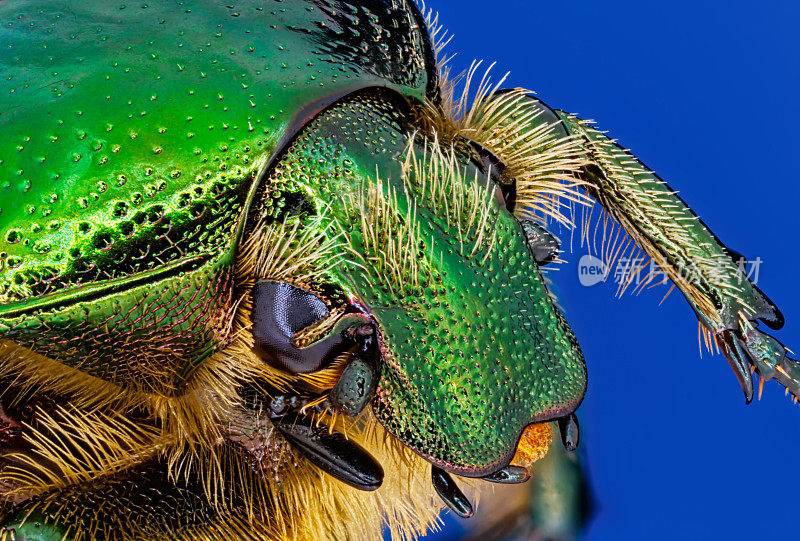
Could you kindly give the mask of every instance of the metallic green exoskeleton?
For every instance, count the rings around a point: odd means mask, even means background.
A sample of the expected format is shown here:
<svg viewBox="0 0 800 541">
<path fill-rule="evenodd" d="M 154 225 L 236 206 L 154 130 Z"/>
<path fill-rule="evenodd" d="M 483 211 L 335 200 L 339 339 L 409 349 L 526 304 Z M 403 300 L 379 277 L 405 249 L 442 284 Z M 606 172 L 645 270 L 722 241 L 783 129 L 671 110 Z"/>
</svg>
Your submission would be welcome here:
<svg viewBox="0 0 800 541">
<path fill-rule="evenodd" d="M 520 92 L 483 88 L 470 111 L 459 110 L 441 73 L 424 15 L 410 0 L 256 0 L 243 2 L 7 2 L 0 4 L 0 375 L 8 390 L 0 405 L 0 484 L 6 523 L 24 534 L 27 513 L 66 536 L 214 538 L 204 526 L 244 509 L 251 531 L 311 531 L 270 520 L 280 513 L 302 513 L 270 501 L 259 510 L 244 496 L 213 498 L 205 475 L 228 479 L 229 451 L 288 491 L 280 474 L 259 469 L 289 443 L 325 472 L 363 491 L 378 488 L 383 472 L 364 449 L 302 417 L 315 403 L 322 414 L 368 412 L 390 435 L 432 464 L 436 489 L 453 509 L 467 516 L 472 511 L 446 472 L 493 480 L 526 478 L 511 462 L 524 429 L 532 423 L 571 418 L 586 390 L 586 369 L 578 345 L 539 272 L 558 249 L 544 227 L 548 216 L 559 218 L 557 199 L 596 198 L 676 283 L 727 356 L 749 398 L 753 395 L 750 365 L 800 395 L 800 370 L 777 341 L 756 330 L 758 317 L 777 329 L 783 316 L 740 272 L 723 245 L 657 176 L 589 125 Z M 90 517 L 62 509 L 99 500 L 127 519 L 119 529 L 100 505 Z M 330 403 L 324 401 L 332 384 L 314 389 L 314 373 L 342 374 Z M 77 426 L 90 433 L 54 451 L 48 445 Z"/>
<path fill-rule="evenodd" d="M 3 5 L 2 202 L 2 321 L 4 336 L 47 356 L 101 378 L 158 392 L 178 393 L 189 370 L 225 343 L 224 331 L 217 326 L 233 303 L 231 273 L 241 233 L 264 166 L 307 121 L 337 99 L 363 87 L 387 87 L 421 100 L 432 83 L 422 23 L 404 9 L 365 5 L 353 14 L 313 2 L 255 2 L 234 7 L 211 3 L 193 8 L 177 4 L 136 4 L 82 3 L 61 7 L 34 2 Z M 398 27 L 391 40 L 374 41 L 377 34 L 390 27 Z M 365 18 L 357 33 L 350 23 L 353 17 Z M 158 364 L 157 378 L 147 369 Z"/>
</svg>

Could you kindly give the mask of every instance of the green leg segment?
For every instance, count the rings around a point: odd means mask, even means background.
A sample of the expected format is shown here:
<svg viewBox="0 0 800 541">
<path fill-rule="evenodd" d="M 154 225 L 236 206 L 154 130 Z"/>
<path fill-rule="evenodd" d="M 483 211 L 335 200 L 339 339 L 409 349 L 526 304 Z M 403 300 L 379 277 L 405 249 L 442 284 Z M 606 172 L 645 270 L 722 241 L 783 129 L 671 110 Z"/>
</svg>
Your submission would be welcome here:
<svg viewBox="0 0 800 541">
<path fill-rule="evenodd" d="M 673 282 L 692 306 L 697 316 L 733 369 L 749 402 L 753 395 L 752 365 L 764 380 L 775 379 L 796 397 L 800 397 L 800 364 L 786 355 L 787 350 L 778 340 L 759 330 L 757 319 L 773 329 L 781 329 L 784 317 L 768 298 L 750 281 L 743 268 L 743 262 L 720 241 L 682 199 L 660 178 L 629 152 L 585 121 L 565 112 L 551 109 L 538 99 L 522 95 L 521 106 L 532 112 L 531 131 L 545 123 L 552 125 L 553 138 L 571 136 L 580 142 L 586 163 L 581 172 L 586 191 L 621 225 L 637 244 Z"/>
</svg>

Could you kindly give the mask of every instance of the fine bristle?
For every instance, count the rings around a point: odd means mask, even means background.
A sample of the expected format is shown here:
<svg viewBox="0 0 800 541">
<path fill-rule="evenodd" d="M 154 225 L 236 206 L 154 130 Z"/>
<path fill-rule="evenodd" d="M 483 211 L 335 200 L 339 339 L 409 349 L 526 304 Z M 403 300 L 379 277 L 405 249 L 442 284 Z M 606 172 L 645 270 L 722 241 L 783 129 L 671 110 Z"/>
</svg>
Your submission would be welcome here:
<svg viewBox="0 0 800 541">
<path fill-rule="evenodd" d="M 427 27 L 428 35 L 431 41 L 435 63 L 439 73 L 445 68 L 451 57 L 445 57 L 443 53 L 445 49 L 453 37 L 443 26 L 439 21 L 438 13 L 432 9 L 427 9 L 424 2 L 420 0 L 417 4 L 424 18 L 425 26 Z"/>
<path fill-rule="evenodd" d="M 521 218 L 535 220 L 544 224 L 550 219 L 570 227 L 574 226 L 570 210 L 576 205 L 588 204 L 590 200 L 581 189 L 585 184 L 576 174 L 588 163 L 579 137 L 560 135 L 559 122 L 548 123 L 539 121 L 543 110 L 524 106 L 529 99 L 530 91 L 518 88 L 498 93 L 506 77 L 494 83 L 491 77 L 491 66 L 478 78 L 481 62 L 474 62 L 466 73 L 451 78 L 448 68 L 441 68 L 439 74 L 440 102 L 429 102 L 416 110 L 418 121 L 429 137 L 445 147 L 455 144 L 462 138 L 476 142 L 494 154 L 505 165 L 504 176 L 515 180 L 517 196 L 515 214 Z"/>
<path fill-rule="evenodd" d="M 520 88 L 499 92 L 507 78 L 508 73 L 493 82 L 491 75 L 492 64 L 478 77 L 482 61 L 473 62 L 468 70 L 453 76 L 448 65 L 450 58 L 444 52 L 452 37 L 439 23 L 437 14 L 432 10 L 425 11 L 425 4 L 420 3 L 432 43 L 438 74 L 438 102 L 428 102 L 417 111 L 420 124 L 445 147 L 453 144 L 459 137 L 475 141 L 492 152 L 506 167 L 505 176 L 516 179 L 517 199 L 515 214 L 522 218 L 537 220 L 545 225 L 548 218 L 572 228 L 574 224 L 570 212 L 576 205 L 590 205 L 590 200 L 580 188 L 585 184 L 576 175 L 589 162 L 578 137 L 558 135 L 559 122 L 551 123 L 536 122 L 542 111 L 520 107 L 533 92 Z"/>
<path fill-rule="evenodd" d="M 140 407 L 144 401 L 144 394 L 133 391 L 127 391 L 115 384 L 90 375 L 77 369 L 55 361 L 8 340 L 0 340 L 0 376 L 10 380 L 18 390 L 17 399 L 21 400 L 33 393 L 43 392 L 69 396 L 76 407 L 85 408 L 111 406 L 125 410 Z"/>
<path fill-rule="evenodd" d="M 27 498 L 95 480 L 99 478 L 116 474 L 153 456 L 165 447 L 158 429 L 150 425 L 134 423 L 124 417 L 96 412 L 86 413 L 79 410 L 60 407 L 53 415 L 40 410 L 37 416 L 39 427 L 27 426 L 27 439 L 31 446 L 30 452 L 10 454 L 16 465 L 8 467 L 1 472 L 4 484 L 15 488 L 3 495 L 4 498 Z"/>
<path fill-rule="evenodd" d="M 595 205 L 584 207 L 581 214 L 580 245 L 590 254 L 596 255 L 604 263 L 609 275 L 617 285 L 616 295 L 620 297 L 628 291 L 636 295 L 647 288 L 665 284 L 668 278 L 651 260 L 647 253 L 615 218 L 606 210 L 601 208 L 598 215 L 594 215 Z M 671 292 L 671 287 L 661 300 L 662 303 Z"/>
<path fill-rule="evenodd" d="M 366 448 L 384 467 L 385 476 L 382 486 L 374 492 L 363 492 L 322 473 L 281 441 L 272 442 L 268 461 L 254 464 L 229 444 L 187 456 L 176 473 L 178 486 L 190 477 L 198 479 L 206 498 L 217 510 L 199 525 L 176 529 L 173 524 L 175 517 L 143 517 L 136 514 L 142 511 L 134 508 L 111 524 L 96 519 L 103 511 L 71 504 L 73 495 L 50 491 L 29 508 L 28 517 L 40 512 L 70 526 L 71 539 L 80 540 L 91 539 L 99 535 L 107 539 L 140 539 L 160 537 L 170 530 L 170 538 L 191 539 L 239 538 L 300 540 L 329 538 L 346 539 L 378 539 L 384 527 L 397 539 L 415 539 L 438 525 L 442 505 L 430 482 L 430 465 L 387 434 L 377 422 L 368 415 L 358 425 L 348 427 L 348 436 Z M 39 490 L 67 488 L 72 485 L 85 486 L 90 498 L 94 486 L 102 490 L 102 478 L 117 473 L 124 475 L 125 468 L 147 457 L 130 447 L 131 442 L 139 442 L 150 454 L 160 451 L 149 439 L 157 434 L 114 419 L 78 419 L 53 418 L 52 432 L 42 436 L 40 449 L 56 463 L 37 475 L 18 475 L 18 479 Z M 79 441 L 79 430 L 87 430 L 91 441 Z M 87 450 L 79 454 L 70 453 L 72 443 Z M 471 480 L 463 479 L 459 483 L 472 493 Z M 94 425 L 98 420 L 108 431 L 100 433 Z M 68 443 L 64 448 L 58 448 L 59 441 Z M 249 532 L 243 538 L 237 534 L 243 531 Z"/>
<path fill-rule="evenodd" d="M 468 259 L 482 252 L 485 258 L 490 253 L 496 237 L 494 222 L 496 215 L 493 205 L 495 185 L 489 176 L 481 175 L 476 171 L 473 178 L 468 177 L 466 165 L 462 164 L 454 148 L 445 149 L 435 140 L 431 142 L 425 141 L 421 156 L 418 152 L 413 137 L 406 149 L 406 156 L 403 166 L 403 176 L 405 189 L 418 201 L 444 219 L 446 230 L 456 235 L 459 241 L 460 253 Z M 470 249 L 465 249 L 465 245 L 472 245 Z"/>
<path fill-rule="evenodd" d="M 552 219 L 569 227 L 574 225 L 569 213 L 574 204 L 583 205 L 589 204 L 590 199 L 579 189 L 585 185 L 576 175 L 588 163 L 579 138 L 558 135 L 559 123 L 537 123 L 542 113 L 541 109 L 526 109 L 522 106 L 528 99 L 529 92 L 523 89 L 513 89 L 491 100 L 485 99 L 473 106 L 465 117 L 467 124 L 463 131 L 494 153 L 507 166 L 504 175 L 516 179 L 517 199 L 515 214 L 522 218 L 533 219 Z"/>
<path fill-rule="evenodd" d="M 226 409 L 238 401 L 236 390 L 242 379 L 255 373 L 244 363 L 234 366 L 218 356 L 213 356 L 187 376 L 184 392 L 178 395 L 163 395 L 124 388 L 110 382 L 94 377 L 35 353 L 10 341 L 0 341 L 0 376 L 9 379 L 17 390 L 17 400 L 22 400 L 34 393 L 46 393 L 67 398 L 72 407 L 87 411 L 107 409 L 124 415 L 135 410 L 145 410 L 160 426 L 164 437 L 182 446 L 206 445 L 220 438 L 217 425 L 219 419 L 224 418 Z"/>
<path fill-rule="evenodd" d="M 702 314 L 718 328 L 724 327 L 714 303 L 704 291 L 709 289 L 735 298 L 746 313 L 756 313 L 741 296 L 737 280 L 731 278 L 737 276 L 737 268 L 727 254 L 696 240 L 692 232 L 706 229 L 699 219 L 662 180 L 624 149 L 591 126 L 591 122 L 566 114 L 565 118 L 580 137 L 590 159 L 603 174 L 594 179 L 586 187 L 602 205 L 607 213 L 629 234 L 637 247 L 644 251 L 672 282 L 676 284 Z M 655 244 L 655 239 L 671 249 L 667 252 Z M 614 243 L 611 248 L 602 248 L 607 253 L 616 251 Z M 636 216 L 646 215 L 647 219 L 634 221 Z"/>
<path fill-rule="evenodd" d="M 420 255 L 420 249 L 423 244 L 416 208 L 413 204 L 407 213 L 401 212 L 395 187 L 376 176 L 354 195 L 349 198 L 347 224 L 342 224 L 342 230 L 350 247 L 353 259 L 363 277 L 377 288 L 382 288 L 395 299 L 402 299 L 416 294 L 422 285 L 432 278 L 426 257 Z"/>
<path fill-rule="evenodd" d="M 296 283 L 303 283 L 312 279 L 316 279 L 341 262 L 343 255 L 343 239 L 341 235 L 327 235 L 332 224 L 322 225 L 326 218 L 324 211 L 308 223 L 296 218 L 281 222 L 270 223 L 266 221 L 260 222 L 240 248 L 237 265 L 237 283 L 255 278 L 262 280 L 271 280 Z"/>
</svg>

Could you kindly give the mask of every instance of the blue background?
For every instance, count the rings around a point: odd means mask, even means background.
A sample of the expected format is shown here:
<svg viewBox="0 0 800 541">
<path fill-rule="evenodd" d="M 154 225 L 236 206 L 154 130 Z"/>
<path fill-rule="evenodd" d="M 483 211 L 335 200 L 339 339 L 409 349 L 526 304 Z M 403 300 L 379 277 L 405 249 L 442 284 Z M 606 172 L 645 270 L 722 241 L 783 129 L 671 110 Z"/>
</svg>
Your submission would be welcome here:
<svg viewBox="0 0 800 541">
<path fill-rule="evenodd" d="M 797 125 L 800 120 L 800 39 L 797 32 L 800 12 L 797 2 L 671 2 L 611 1 L 536 2 L 441 0 L 430 3 L 455 38 L 447 50 L 458 53 L 452 65 L 465 69 L 473 59 L 498 60 L 497 74 L 511 70 L 508 86 L 532 88 L 547 104 L 594 120 L 670 183 L 726 244 L 751 259 L 762 258 L 758 284 L 783 311 L 787 321 L 783 330 L 773 334 L 800 353 L 798 290 L 799 177 Z M 589 369 L 589 390 L 580 410 L 592 484 L 599 509 L 586 534 L 589 540 L 777 539 L 797 536 L 800 476 L 800 408 L 788 401 L 778 383 L 766 382 L 762 399 L 748 406 L 730 368 L 721 356 L 698 355 L 696 319 L 678 291 L 658 307 L 664 288 L 616 300 L 611 283 L 585 288 L 577 280 L 577 260 L 585 251 L 578 247 L 559 271 L 551 274 L 567 316 L 582 346 Z M 456 538 L 455 530 L 439 539 Z"/>
</svg>

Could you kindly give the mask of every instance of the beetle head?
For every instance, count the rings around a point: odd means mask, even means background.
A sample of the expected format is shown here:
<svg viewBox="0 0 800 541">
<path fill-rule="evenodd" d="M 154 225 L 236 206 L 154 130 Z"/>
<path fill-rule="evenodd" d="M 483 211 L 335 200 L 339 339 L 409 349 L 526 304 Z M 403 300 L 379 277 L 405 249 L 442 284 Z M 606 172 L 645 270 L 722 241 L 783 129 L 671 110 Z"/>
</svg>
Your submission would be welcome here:
<svg viewBox="0 0 800 541">
<path fill-rule="evenodd" d="M 507 466 L 527 425 L 562 417 L 578 407 L 586 388 L 586 373 L 582 355 L 572 333 L 554 303 L 542 277 L 523 224 L 509 209 L 510 190 L 500 188 L 502 164 L 489 158 L 462 136 L 444 143 L 429 132 L 423 134 L 407 124 L 407 105 L 384 92 L 369 91 L 343 100 L 310 123 L 274 165 L 264 185 L 269 193 L 253 206 L 272 213 L 272 224 L 281 212 L 298 217 L 325 242 L 325 250 L 301 260 L 322 262 L 320 272 L 309 272 L 298 286 L 314 288 L 314 283 L 332 283 L 376 323 L 380 355 L 380 377 L 372 407 L 377 418 L 389 432 L 432 463 L 452 472 L 479 478 Z M 287 201 L 288 193 L 298 193 L 304 204 L 276 206 L 273 201 Z M 285 250 L 293 254 L 292 269 L 301 263 L 296 251 Z"/>
<path fill-rule="evenodd" d="M 437 466 L 462 475 L 483 476 L 509 464 L 525 426 L 559 417 L 572 412 L 583 398 L 586 382 L 583 358 L 572 333 L 552 302 L 520 222 L 506 209 L 493 180 L 472 163 L 460 161 L 457 151 L 428 146 L 426 150 L 408 148 L 402 183 L 375 181 L 352 203 L 347 238 L 360 268 L 349 274 L 358 295 L 370 309 L 380 328 L 381 376 L 373 408 L 378 419 L 394 435 Z"/>
</svg>

